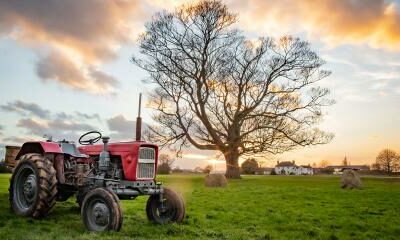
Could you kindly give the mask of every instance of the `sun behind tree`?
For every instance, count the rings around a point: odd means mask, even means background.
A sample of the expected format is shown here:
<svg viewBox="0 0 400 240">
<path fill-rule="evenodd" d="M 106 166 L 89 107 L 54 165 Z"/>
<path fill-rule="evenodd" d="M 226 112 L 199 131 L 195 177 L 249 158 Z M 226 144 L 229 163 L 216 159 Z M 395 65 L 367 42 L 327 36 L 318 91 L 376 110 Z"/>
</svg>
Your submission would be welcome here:
<svg viewBox="0 0 400 240">
<path fill-rule="evenodd" d="M 172 12 L 162 12 L 157 14 L 146 25 L 146 30 L 139 39 L 141 58 L 133 57 L 132 61 L 149 73 L 150 81 L 157 86 L 151 96 L 151 105 L 155 111 L 154 120 L 159 124 L 151 127 L 153 139 L 164 145 L 194 146 L 199 149 L 220 151 L 226 159 L 226 178 L 240 178 L 239 157 L 261 153 L 279 154 L 297 147 L 328 143 L 333 136 L 313 127 L 320 121 L 322 114 L 321 108 L 333 103 L 327 97 L 329 90 L 315 86 L 318 81 L 328 76 L 329 72 L 321 69 L 324 62 L 310 47 L 308 43 L 289 36 L 283 37 L 277 40 L 267 37 L 252 41 L 248 40 L 233 26 L 237 21 L 237 15 L 229 12 L 226 6 L 219 1 L 204 1 L 194 4 L 184 5 Z"/>
</svg>

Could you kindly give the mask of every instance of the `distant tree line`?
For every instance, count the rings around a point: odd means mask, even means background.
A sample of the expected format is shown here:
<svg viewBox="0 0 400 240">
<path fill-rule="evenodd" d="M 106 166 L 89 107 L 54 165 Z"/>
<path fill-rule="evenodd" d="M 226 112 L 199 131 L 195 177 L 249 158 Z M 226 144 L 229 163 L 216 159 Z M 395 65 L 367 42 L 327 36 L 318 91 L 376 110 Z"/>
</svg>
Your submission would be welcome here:
<svg viewBox="0 0 400 240">
<path fill-rule="evenodd" d="M 378 155 L 375 162 L 371 166 L 371 170 L 376 171 L 383 172 L 388 174 L 400 171 L 400 155 L 395 151 L 391 149 L 383 149 Z M 168 154 L 160 154 L 159 159 L 157 173 L 162 174 L 179 173 L 184 171 L 178 167 L 172 168 L 174 161 Z M 261 168 L 261 163 L 254 158 L 247 158 L 241 165 L 240 169 L 242 174 L 256 174 Z M 326 174 L 332 174 L 335 170 L 332 168 L 328 168 L 330 162 L 326 160 L 322 160 L 318 165 L 319 169 L 320 167 L 319 173 Z M 208 174 L 214 170 L 212 165 L 207 165 L 204 167 L 195 167 L 194 172 L 200 173 L 204 173 Z M 342 162 L 342 166 L 349 166 L 351 165 L 346 156 Z M 313 163 L 313 168 L 317 167 L 317 163 Z M 272 170 L 271 175 L 277 174 Z M 0 173 L 1 171 L 1 163 L 0 161 Z"/>
</svg>

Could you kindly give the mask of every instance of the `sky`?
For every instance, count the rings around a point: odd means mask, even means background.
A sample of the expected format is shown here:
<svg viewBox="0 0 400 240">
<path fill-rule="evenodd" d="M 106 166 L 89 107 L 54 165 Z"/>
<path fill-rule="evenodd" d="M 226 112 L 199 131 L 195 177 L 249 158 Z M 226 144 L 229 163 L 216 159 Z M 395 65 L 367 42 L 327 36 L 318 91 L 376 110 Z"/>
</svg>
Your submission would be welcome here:
<svg viewBox="0 0 400 240">
<path fill-rule="evenodd" d="M 132 55 L 138 56 L 137 38 L 155 13 L 164 10 L 169 11 L 188 1 L 160 0 L 156 1 L 94 0 L 81 1 L 45 0 L 26 0 L 14 1 L 0 0 L 0 159 L 4 154 L 4 145 L 18 145 L 28 140 L 42 140 L 44 134 L 51 135 L 56 140 L 66 139 L 76 141 L 82 133 L 95 129 L 111 137 L 115 141 L 133 139 L 139 92 L 144 93 L 144 100 L 154 86 L 146 83 L 147 73 L 130 63 Z M 249 38 L 268 36 L 277 38 L 289 34 L 310 42 L 313 49 L 328 63 L 324 67 L 333 73 L 319 84 L 332 90 L 330 97 L 336 101 L 334 105 L 324 109 L 325 118 L 319 128 L 334 133 L 335 137 L 329 144 L 304 148 L 273 156 L 257 156 L 264 166 L 273 166 L 277 160 L 294 160 L 299 164 L 313 164 L 325 160 L 338 165 L 346 155 L 351 164 L 372 164 L 380 149 L 389 148 L 400 151 L 400 1 L 378 0 L 306 0 L 300 1 L 278 0 L 225 0 L 229 9 L 238 14 L 239 20 L 236 26 Z M 220 157 L 216 152 L 187 149 L 182 157 L 174 162 L 182 168 L 191 168 L 217 162 L 217 168 L 223 168 L 223 161 L 217 161 Z M 142 110 L 143 121 L 151 123 L 152 110 L 145 106 Z"/>
</svg>

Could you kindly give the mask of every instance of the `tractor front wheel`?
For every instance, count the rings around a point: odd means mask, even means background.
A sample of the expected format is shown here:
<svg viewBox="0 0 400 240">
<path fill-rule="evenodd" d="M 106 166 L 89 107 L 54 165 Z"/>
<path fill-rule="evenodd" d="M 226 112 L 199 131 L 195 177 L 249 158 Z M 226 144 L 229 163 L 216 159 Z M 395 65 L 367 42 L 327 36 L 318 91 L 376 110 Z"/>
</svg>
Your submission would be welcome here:
<svg viewBox="0 0 400 240">
<path fill-rule="evenodd" d="M 11 208 L 17 215 L 38 218 L 45 217 L 55 204 L 57 193 L 57 185 L 56 172 L 51 161 L 42 155 L 40 154 L 33 153 L 24 155 L 20 158 L 11 178 L 9 192 L 9 197 Z"/>
<path fill-rule="evenodd" d="M 116 194 L 109 190 L 104 188 L 97 188 L 88 192 L 85 196 L 82 205 L 81 209 L 81 213 L 84 225 L 86 226 L 87 230 L 95 232 L 110 231 L 119 231 L 121 227 L 123 218 L 119 203 L 119 200 Z"/>
<path fill-rule="evenodd" d="M 159 195 L 151 195 L 147 202 L 146 209 L 146 213 L 149 220 L 155 223 L 164 224 L 174 222 L 178 223 L 182 222 L 185 216 L 185 205 L 182 197 L 172 190 L 168 188 L 164 188 L 164 191 L 161 200 Z"/>
</svg>

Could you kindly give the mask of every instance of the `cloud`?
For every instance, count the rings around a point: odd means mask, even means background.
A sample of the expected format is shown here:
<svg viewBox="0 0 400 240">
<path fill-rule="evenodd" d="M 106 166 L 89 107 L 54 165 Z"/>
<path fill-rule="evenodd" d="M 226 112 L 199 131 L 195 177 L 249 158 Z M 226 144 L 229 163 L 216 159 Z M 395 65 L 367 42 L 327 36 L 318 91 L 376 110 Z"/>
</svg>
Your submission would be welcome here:
<svg viewBox="0 0 400 240">
<path fill-rule="evenodd" d="M 135 139 L 136 133 L 136 121 L 127 119 L 122 115 L 121 114 L 107 120 L 107 124 L 109 129 L 111 133 L 110 137 L 115 141 L 120 140 L 131 140 Z M 142 138 L 146 131 L 149 129 L 147 124 L 144 122 L 142 122 Z"/>
<path fill-rule="evenodd" d="M 378 71 L 359 71 L 358 74 L 362 76 L 366 76 L 366 77 L 378 80 L 395 80 L 400 79 L 400 72 L 398 71 L 394 71 L 389 68 L 388 70 L 386 67 L 386 69 Z M 380 66 L 380 68 L 383 68 L 385 66 Z"/>
<path fill-rule="evenodd" d="M 239 27 L 245 31 L 266 34 L 272 36 L 278 37 L 285 34 L 298 34 L 305 33 L 314 39 L 321 39 L 325 42 L 333 45 L 350 44 L 362 44 L 366 43 L 373 47 L 380 48 L 400 50 L 400 10 L 397 2 L 389 0 L 322 0 L 304 0 L 300 1 L 284 0 L 251 0 L 245 1 L 227 0 L 223 2 L 226 3 L 231 11 L 239 14 Z M 148 1 L 154 7 L 172 10 L 176 7 L 188 1 L 179 0 L 175 1 L 160 0 Z"/>
<path fill-rule="evenodd" d="M 239 12 L 239 16 L 241 23 L 241 27 L 246 30 L 271 34 L 288 34 L 305 32 L 315 39 L 320 39 L 332 45 L 349 44 L 362 44 L 366 43 L 373 47 L 400 50 L 400 12 L 396 3 L 383 0 L 354 0 L 350 1 L 334 0 L 324 0 L 326 1 L 312 0 L 295 1 L 287 0 L 251 0 L 247 1 L 227 1 L 234 11 Z"/>
<path fill-rule="evenodd" d="M 33 119 L 19 119 L 16 126 L 25 129 L 26 133 L 41 138 L 45 136 L 52 136 L 54 140 L 62 140 L 60 139 L 72 140 L 72 141 L 77 139 L 81 133 L 86 132 L 93 130 L 97 128 L 89 124 L 76 122 L 68 120 L 63 120 L 57 119 L 53 120 L 41 121 Z M 3 140 L 7 141 L 8 137 Z"/>
<path fill-rule="evenodd" d="M 80 123 L 68 120 L 62 120 L 58 119 L 45 121 L 40 121 L 32 119 L 20 119 L 17 123 L 17 127 L 21 127 L 27 129 L 30 133 L 35 135 L 42 136 L 49 133 L 59 132 L 90 131 L 96 129 L 95 127 L 89 124 L 84 123 Z"/>
<path fill-rule="evenodd" d="M 39 77 L 46 81 L 49 80 L 54 80 L 65 85 L 67 85 L 75 89 L 86 91 L 94 93 L 107 93 L 112 91 L 116 86 L 118 82 L 115 78 L 107 74 L 95 69 L 91 67 L 87 69 L 84 67 L 79 67 L 72 61 L 60 53 L 53 52 L 46 57 L 39 60 L 36 66 L 36 70 Z"/>
<path fill-rule="evenodd" d="M 23 137 L 9 136 L 11 137 L 7 137 L 2 140 L 5 142 L 7 142 L 7 144 L 14 143 L 21 144 L 29 141 L 33 141 L 35 139 L 27 137 Z"/>
<path fill-rule="evenodd" d="M 75 111 L 71 114 L 63 112 L 59 112 L 54 114 L 35 103 L 20 101 L 22 100 L 17 100 L 3 105 L 0 105 L 0 109 L 7 112 L 14 112 L 19 114 L 22 116 L 34 116 L 44 120 L 55 119 L 77 120 L 78 121 L 83 119 L 86 120 L 90 120 L 95 119 L 100 121 L 100 116 L 96 113 L 92 114 L 88 113 L 84 113 L 77 111 Z M 0 125 L 0 130 L 2 130 L 1 127 Z"/>
<path fill-rule="evenodd" d="M 100 118 L 99 114 L 95 113 L 97 114 L 88 114 L 75 111 L 75 113 L 78 117 L 90 120 L 91 119 L 95 119 L 100 120 Z"/>
<path fill-rule="evenodd" d="M 112 0 L 104 1 L 90 0 L 80 1 L 46 0 L 22 0 L 18 1 L 0 1 L 0 36 L 10 36 L 22 43 L 36 50 L 40 58 L 37 64 L 37 71 L 40 77 L 46 80 L 52 80 L 75 89 L 97 93 L 99 88 L 110 93 L 116 85 L 116 80 L 107 74 L 98 70 L 99 65 L 116 57 L 116 52 L 120 45 L 133 41 L 133 33 L 137 30 L 136 21 L 145 15 L 143 9 L 139 1 Z M 55 66 L 51 66 L 54 62 Z"/>
<path fill-rule="evenodd" d="M 28 114 L 42 118 L 48 118 L 50 114 L 50 112 L 49 111 L 42 108 L 38 105 L 34 103 L 29 103 L 21 101 L 22 100 L 18 100 L 16 101 L 7 103 L 6 105 L 1 105 L 0 108 L 5 111 L 12 112 L 21 113 L 19 114 L 26 115 Z"/>
<path fill-rule="evenodd" d="M 99 114 L 83 113 L 76 111 L 72 113 L 67 113 L 63 112 L 53 113 L 49 110 L 45 109 L 34 103 L 25 102 L 17 100 L 19 101 L 9 102 L 8 104 L 0 106 L 3 110 L 11 112 L 16 112 L 24 117 L 17 121 L 16 126 L 25 130 L 25 133 L 33 136 L 42 137 L 46 134 L 54 137 L 54 139 L 64 139 L 76 140 L 80 133 L 98 129 L 96 126 L 92 125 L 93 120 L 101 121 Z M 17 142 L 15 137 L 7 136 L 2 140 L 6 141 Z M 0 126 L 0 133 L 2 129 L 2 126 Z M 20 139 L 26 139 L 25 137 Z"/>
<path fill-rule="evenodd" d="M 107 120 L 108 127 L 111 132 L 113 132 L 114 133 L 110 136 L 115 140 L 124 140 L 133 139 L 135 135 L 135 133 L 136 121 L 129 120 L 127 119 L 122 115 L 118 115 L 116 116 L 111 118 Z"/>
<path fill-rule="evenodd" d="M 28 130 L 28 133 L 41 136 L 47 134 L 48 127 L 47 124 L 41 123 L 35 120 L 31 119 L 19 119 L 16 125 L 18 127 L 24 128 Z"/>
<path fill-rule="evenodd" d="M 395 92 L 396 93 L 400 95 L 400 86 L 398 87 L 394 90 Z"/>
<path fill-rule="evenodd" d="M 48 128 L 53 130 L 68 131 L 90 131 L 96 129 L 95 127 L 89 124 L 84 123 L 80 123 L 66 120 L 61 120 L 57 119 L 48 122 Z"/>
<path fill-rule="evenodd" d="M 161 1 L 117 0 L 99 1 L 95 0 L 77 1 L 49 0 L 21 0 L 17 1 L 0 1 L 0 36 L 10 37 L 35 50 L 38 55 L 38 59 L 36 63 L 36 72 L 41 79 L 46 82 L 52 81 L 76 90 L 97 94 L 115 94 L 119 81 L 109 74 L 101 70 L 101 65 L 116 58 L 117 51 L 121 45 L 132 43 L 137 33 L 141 31 L 145 23 L 153 13 L 165 8 L 170 10 L 186 1 Z M 375 47 L 400 50 L 400 18 L 399 9 L 396 3 L 383 0 L 358 0 L 346 1 L 328 0 L 324 1 L 310 0 L 299 1 L 279 0 L 257 0 L 241 1 L 227 0 L 226 2 L 232 11 L 239 13 L 240 27 L 244 30 L 260 34 L 273 35 L 305 33 L 316 39 L 321 39 L 330 44 L 366 43 Z"/>
<path fill-rule="evenodd" d="M 56 118 L 59 119 L 72 119 L 79 120 L 83 119 L 86 120 L 90 120 L 95 119 L 99 121 L 101 120 L 99 114 L 95 113 L 96 114 L 91 114 L 83 113 L 76 111 L 75 110 L 73 114 L 69 114 L 64 112 L 60 112 L 56 114 Z"/>
</svg>

